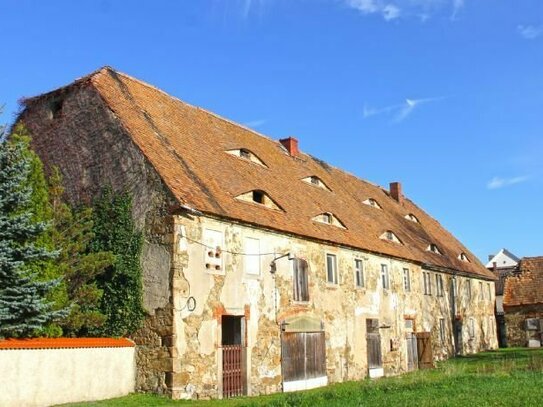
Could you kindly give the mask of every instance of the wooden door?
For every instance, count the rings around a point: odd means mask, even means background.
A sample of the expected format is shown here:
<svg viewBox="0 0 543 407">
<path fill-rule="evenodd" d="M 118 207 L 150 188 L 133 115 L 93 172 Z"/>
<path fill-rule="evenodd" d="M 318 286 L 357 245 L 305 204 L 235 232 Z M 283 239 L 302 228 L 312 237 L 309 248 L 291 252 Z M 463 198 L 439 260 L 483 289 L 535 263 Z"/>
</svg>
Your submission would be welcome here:
<svg viewBox="0 0 543 407">
<path fill-rule="evenodd" d="M 407 333 L 406 336 L 407 358 L 408 366 L 408 371 L 416 370 L 418 367 L 418 359 L 417 340 L 417 336 L 413 333 Z"/>
<path fill-rule="evenodd" d="M 281 338 L 282 342 L 282 373 L 284 382 L 291 382 L 316 378 L 326 376 L 325 345 L 325 337 L 324 332 L 283 332 Z"/>
<path fill-rule="evenodd" d="M 431 336 L 430 332 L 416 332 L 417 342 L 418 364 L 420 369 L 430 368 L 434 368 L 433 361 L 433 353 L 431 340 Z"/>
<path fill-rule="evenodd" d="M 222 323 L 222 390 L 223 398 L 229 398 L 244 395 L 246 386 L 246 371 L 245 367 L 246 363 L 245 350 L 245 321 L 244 317 L 238 316 L 222 316 Z"/>
</svg>

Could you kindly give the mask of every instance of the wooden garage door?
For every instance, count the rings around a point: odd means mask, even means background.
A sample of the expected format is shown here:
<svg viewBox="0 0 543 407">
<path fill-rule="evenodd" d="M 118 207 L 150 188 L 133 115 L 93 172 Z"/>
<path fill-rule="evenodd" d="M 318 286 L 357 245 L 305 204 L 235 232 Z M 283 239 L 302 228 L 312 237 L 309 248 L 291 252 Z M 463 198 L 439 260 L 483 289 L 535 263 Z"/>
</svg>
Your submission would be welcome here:
<svg viewBox="0 0 543 407">
<path fill-rule="evenodd" d="M 416 332 L 417 341 L 417 345 L 419 368 L 421 369 L 430 368 L 434 368 L 433 361 L 433 352 L 432 347 L 431 336 L 430 332 Z"/>
<path fill-rule="evenodd" d="M 283 381 L 286 382 L 304 380 L 326 376 L 325 349 L 325 339 L 324 332 L 282 332 L 282 363 Z"/>
</svg>

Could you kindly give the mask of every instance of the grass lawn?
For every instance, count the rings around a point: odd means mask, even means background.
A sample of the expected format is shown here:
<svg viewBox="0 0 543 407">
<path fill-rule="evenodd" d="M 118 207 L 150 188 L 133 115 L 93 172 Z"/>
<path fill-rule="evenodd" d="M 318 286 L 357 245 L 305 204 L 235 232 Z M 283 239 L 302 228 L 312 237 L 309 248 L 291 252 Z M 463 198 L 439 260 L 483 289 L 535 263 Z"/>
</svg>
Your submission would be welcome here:
<svg viewBox="0 0 543 407">
<path fill-rule="evenodd" d="M 395 377 L 342 383 L 308 391 L 257 397 L 207 401 L 174 401 L 153 395 L 135 394 L 126 397 L 99 402 L 75 404 L 69 406 L 110 406 L 114 407 L 149 406 L 201 406 L 206 407 L 301 406 L 466 406 L 470 407 L 491 406 L 543 406 L 543 350 L 515 349 L 506 349 L 453 359 L 438 364 L 436 369 L 419 371 Z"/>
</svg>

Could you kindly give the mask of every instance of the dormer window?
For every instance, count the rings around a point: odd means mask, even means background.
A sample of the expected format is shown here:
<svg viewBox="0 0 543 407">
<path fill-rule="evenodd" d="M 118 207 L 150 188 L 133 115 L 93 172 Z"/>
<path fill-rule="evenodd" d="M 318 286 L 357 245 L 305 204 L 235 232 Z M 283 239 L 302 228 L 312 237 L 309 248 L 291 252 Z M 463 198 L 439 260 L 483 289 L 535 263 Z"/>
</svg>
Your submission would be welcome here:
<svg viewBox="0 0 543 407">
<path fill-rule="evenodd" d="M 395 235 L 395 233 L 390 230 L 386 230 L 380 237 L 381 239 L 389 241 L 395 243 L 402 244 L 401 240 Z"/>
<path fill-rule="evenodd" d="M 432 244 L 429 245 L 426 250 L 432 252 L 436 254 L 442 254 L 440 250 L 437 245 L 432 243 Z"/>
<path fill-rule="evenodd" d="M 418 219 L 414 214 L 410 213 L 406 215 L 405 214 L 405 218 L 411 221 L 416 223 L 420 223 Z"/>
<path fill-rule="evenodd" d="M 272 209 L 278 210 L 282 210 L 280 206 L 272 199 L 270 197 L 267 193 L 261 190 L 253 190 L 248 192 L 247 192 L 237 196 L 236 199 L 247 202 L 258 204 L 266 207 Z"/>
<path fill-rule="evenodd" d="M 267 167 L 265 163 L 255 154 L 249 150 L 245 148 L 241 148 L 239 149 L 235 149 L 226 151 L 228 154 L 236 156 L 243 159 L 265 167 Z"/>
<path fill-rule="evenodd" d="M 381 209 L 381 207 L 378 202 L 374 199 L 373 198 L 369 198 L 362 202 L 365 204 L 373 207 L 379 209 Z"/>
<path fill-rule="evenodd" d="M 331 191 L 329 187 L 318 177 L 314 175 L 307 177 L 301 180 L 312 185 L 326 190 Z"/>
<path fill-rule="evenodd" d="M 459 260 L 466 262 L 470 262 L 469 257 L 468 259 L 467 255 L 463 252 L 458 256 Z"/>
<path fill-rule="evenodd" d="M 341 221 L 334 215 L 331 213 L 326 212 L 321 214 L 320 214 L 312 218 L 313 221 L 326 224 L 331 225 L 345 229 L 345 227 Z"/>
</svg>

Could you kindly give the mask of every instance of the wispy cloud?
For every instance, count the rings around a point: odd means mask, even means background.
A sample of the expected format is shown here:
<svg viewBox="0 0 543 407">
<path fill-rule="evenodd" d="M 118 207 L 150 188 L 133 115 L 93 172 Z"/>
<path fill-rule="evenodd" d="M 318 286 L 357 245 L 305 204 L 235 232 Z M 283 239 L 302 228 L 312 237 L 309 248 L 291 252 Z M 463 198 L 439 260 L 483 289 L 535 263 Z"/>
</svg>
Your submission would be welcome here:
<svg viewBox="0 0 543 407">
<path fill-rule="evenodd" d="M 260 127 L 266 123 L 268 121 L 265 119 L 260 119 L 256 120 L 250 121 L 243 123 L 243 126 L 251 128 L 256 128 Z"/>
<path fill-rule="evenodd" d="M 383 114 L 394 114 L 393 121 L 396 122 L 400 122 L 404 120 L 412 114 L 414 110 L 418 108 L 421 105 L 442 100 L 446 97 L 432 97 L 430 98 L 411 99 L 407 98 L 404 103 L 391 105 L 380 108 L 374 108 L 364 105 L 363 112 L 363 117 L 368 118 L 372 116 Z"/>
<path fill-rule="evenodd" d="M 517 28 L 518 33 L 524 38 L 530 40 L 535 39 L 542 35 L 543 33 L 543 25 L 536 26 L 532 25 L 518 25 Z"/>
<path fill-rule="evenodd" d="M 357 10 L 364 15 L 381 15 L 384 20 L 389 21 L 395 20 L 404 17 L 416 17 L 424 22 L 433 14 L 442 10 L 452 10 L 451 19 L 454 20 L 460 11 L 465 5 L 465 0 L 344 0 L 345 4 L 350 7 Z"/>
<path fill-rule="evenodd" d="M 497 189 L 517 184 L 522 183 L 528 180 L 530 178 L 527 176 L 519 176 L 515 177 L 511 177 L 507 178 L 495 177 L 490 180 L 487 184 L 487 188 L 490 189 Z"/>
</svg>

